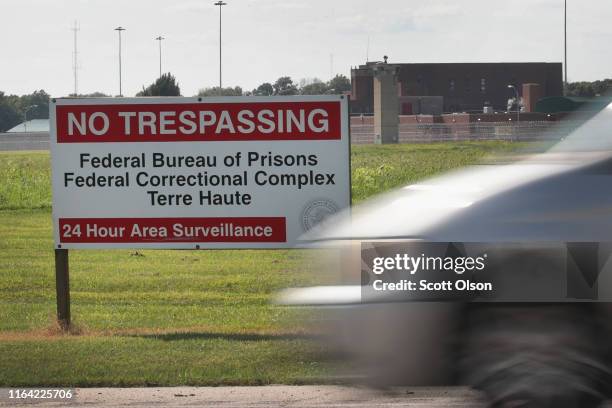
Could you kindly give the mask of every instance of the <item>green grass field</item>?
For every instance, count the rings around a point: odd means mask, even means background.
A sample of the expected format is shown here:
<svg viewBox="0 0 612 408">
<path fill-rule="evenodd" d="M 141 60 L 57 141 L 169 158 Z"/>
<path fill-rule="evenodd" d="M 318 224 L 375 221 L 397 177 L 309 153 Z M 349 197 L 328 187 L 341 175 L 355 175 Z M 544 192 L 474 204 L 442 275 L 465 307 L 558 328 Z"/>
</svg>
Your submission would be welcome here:
<svg viewBox="0 0 612 408">
<path fill-rule="evenodd" d="M 181 251 L 70 250 L 71 298 L 75 333 L 68 335 L 59 332 L 54 322 L 55 304 L 49 153 L 0 153 L 0 357 L 0 386 L 53 385 L 71 386 L 268 384 L 273 383 L 300 384 L 332 381 L 331 372 L 342 363 L 322 345 L 307 335 L 309 323 L 319 318 L 316 311 L 276 306 L 270 303 L 272 295 L 281 288 L 327 283 L 313 272 L 320 269 L 321 257 L 304 250 Z M 377 193 L 450 169 L 474 163 L 490 154 L 508 153 L 521 145 L 502 142 L 474 142 L 384 146 L 356 146 L 352 151 L 353 200 L 359 202 Z"/>
</svg>

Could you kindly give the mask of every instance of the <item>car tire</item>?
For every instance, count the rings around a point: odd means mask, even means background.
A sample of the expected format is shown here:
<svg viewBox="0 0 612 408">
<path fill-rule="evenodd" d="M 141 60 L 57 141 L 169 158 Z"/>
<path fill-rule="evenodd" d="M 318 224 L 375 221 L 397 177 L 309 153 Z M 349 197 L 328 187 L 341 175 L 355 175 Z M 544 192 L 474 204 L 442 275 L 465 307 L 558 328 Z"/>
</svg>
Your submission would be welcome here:
<svg viewBox="0 0 612 408">
<path fill-rule="evenodd" d="M 575 407 L 587 408 L 599 406 L 605 398 L 610 380 L 610 367 L 607 349 L 608 339 L 605 321 L 596 304 L 481 304 L 471 304 L 467 309 L 465 325 L 462 331 L 464 337 L 460 342 L 458 361 L 459 381 L 482 391 L 488 397 L 491 407 L 523 407 L 554 408 Z"/>
</svg>

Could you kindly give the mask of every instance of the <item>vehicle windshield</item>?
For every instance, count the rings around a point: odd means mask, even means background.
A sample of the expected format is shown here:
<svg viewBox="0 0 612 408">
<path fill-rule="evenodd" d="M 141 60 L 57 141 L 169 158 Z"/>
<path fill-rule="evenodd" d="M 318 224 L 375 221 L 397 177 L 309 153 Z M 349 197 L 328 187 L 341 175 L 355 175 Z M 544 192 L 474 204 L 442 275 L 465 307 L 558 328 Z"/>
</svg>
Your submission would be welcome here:
<svg viewBox="0 0 612 408">
<path fill-rule="evenodd" d="M 568 136 L 563 138 L 549 150 L 552 152 L 595 152 L 612 151 L 612 103 L 591 118 L 583 122 L 573 131 Z"/>
</svg>

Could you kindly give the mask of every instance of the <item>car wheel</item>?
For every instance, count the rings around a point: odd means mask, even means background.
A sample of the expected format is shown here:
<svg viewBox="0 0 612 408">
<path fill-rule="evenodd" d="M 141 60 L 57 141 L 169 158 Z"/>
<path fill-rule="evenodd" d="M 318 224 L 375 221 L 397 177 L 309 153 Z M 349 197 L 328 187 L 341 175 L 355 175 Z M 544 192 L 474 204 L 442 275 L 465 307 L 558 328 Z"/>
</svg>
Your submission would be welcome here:
<svg viewBox="0 0 612 408">
<path fill-rule="evenodd" d="M 492 407 L 585 407 L 598 407 L 605 396 L 610 379 L 610 368 L 607 352 L 608 341 L 604 322 L 596 304 L 482 304 L 473 304 L 468 307 L 458 358 L 459 377 L 461 382 L 484 392 L 489 399 Z"/>
</svg>

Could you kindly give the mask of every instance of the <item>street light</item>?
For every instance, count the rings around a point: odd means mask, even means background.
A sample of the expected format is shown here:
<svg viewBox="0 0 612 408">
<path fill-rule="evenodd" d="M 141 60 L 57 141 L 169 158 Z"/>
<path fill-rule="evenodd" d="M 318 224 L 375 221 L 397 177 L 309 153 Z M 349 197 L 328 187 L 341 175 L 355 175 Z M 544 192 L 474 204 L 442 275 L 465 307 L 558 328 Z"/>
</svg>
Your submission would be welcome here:
<svg viewBox="0 0 612 408">
<path fill-rule="evenodd" d="M 565 0 L 564 3 L 564 88 L 566 88 L 568 83 L 567 76 L 568 69 L 567 64 L 567 0 Z"/>
<path fill-rule="evenodd" d="M 227 5 L 227 3 L 226 3 L 221 0 L 218 1 L 214 3 L 215 6 L 219 6 L 219 87 L 221 90 L 222 86 L 222 6 Z"/>
<path fill-rule="evenodd" d="M 165 38 L 160 35 L 154 39 L 157 40 L 159 43 L 159 75 L 161 79 L 162 73 L 162 48 L 161 43 Z"/>
<path fill-rule="evenodd" d="M 122 59 L 121 46 L 121 35 L 122 31 L 125 31 L 126 29 L 120 26 L 114 29 L 114 30 L 118 32 L 119 44 L 119 95 L 121 98 L 122 94 L 122 69 L 121 64 L 122 62 L 121 57 Z"/>
<path fill-rule="evenodd" d="M 516 96 L 517 112 L 517 122 L 520 122 L 520 98 L 518 90 L 516 86 L 511 84 L 508 84 L 507 87 L 514 90 Z"/>
<path fill-rule="evenodd" d="M 29 110 L 33 109 L 38 107 L 38 105 L 31 105 L 27 107 L 26 108 L 24 112 L 24 133 L 27 133 L 27 114 Z"/>
</svg>

